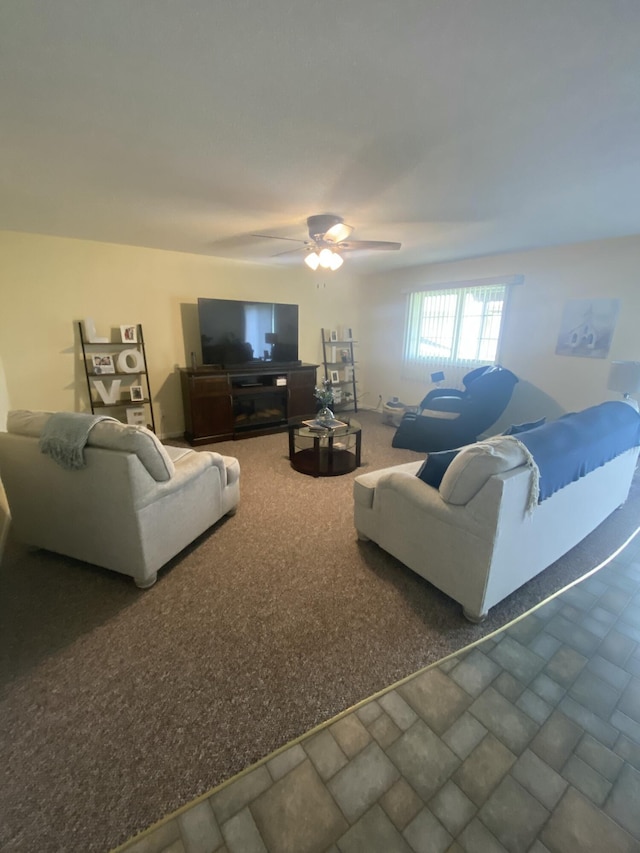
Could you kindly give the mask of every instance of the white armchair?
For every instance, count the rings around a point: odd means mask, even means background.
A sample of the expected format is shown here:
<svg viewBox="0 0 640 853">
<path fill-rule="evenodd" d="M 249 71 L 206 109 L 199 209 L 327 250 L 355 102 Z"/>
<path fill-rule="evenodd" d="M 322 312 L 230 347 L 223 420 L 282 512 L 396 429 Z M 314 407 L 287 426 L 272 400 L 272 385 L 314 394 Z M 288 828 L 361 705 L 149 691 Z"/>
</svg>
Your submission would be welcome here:
<svg viewBox="0 0 640 853">
<path fill-rule="evenodd" d="M 218 453 L 163 446 L 151 430 L 110 421 L 99 422 L 91 429 L 84 452 L 86 467 L 69 471 L 39 450 L 39 436 L 52 413 L 17 410 L 9 413 L 6 432 L 0 434 L 0 478 L 5 488 L 15 535 L 26 544 L 52 551 L 131 576 L 141 589 L 154 585 L 159 569 L 224 515 L 234 514 L 239 500 L 239 460 Z"/>
</svg>

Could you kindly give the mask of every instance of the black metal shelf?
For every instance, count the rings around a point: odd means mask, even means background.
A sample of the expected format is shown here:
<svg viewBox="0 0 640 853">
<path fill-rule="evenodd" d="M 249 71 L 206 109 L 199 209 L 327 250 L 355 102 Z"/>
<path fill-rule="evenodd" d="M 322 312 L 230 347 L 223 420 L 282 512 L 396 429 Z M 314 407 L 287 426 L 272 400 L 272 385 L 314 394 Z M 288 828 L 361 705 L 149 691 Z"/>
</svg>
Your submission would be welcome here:
<svg viewBox="0 0 640 853">
<path fill-rule="evenodd" d="M 104 373 L 88 372 L 88 376 L 93 377 L 100 378 L 123 377 L 141 376 L 144 375 L 146 376 L 146 371 L 140 370 L 142 371 L 124 372 L 120 372 L 116 371 L 111 373 Z"/>
<path fill-rule="evenodd" d="M 144 406 L 148 408 L 151 423 L 147 425 L 155 432 L 155 420 L 151 390 L 149 382 L 146 352 L 142 326 L 137 323 L 137 341 L 85 341 L 82 322 L 78 321 L 78 326 L 83 362 L 87 385 L 89 404 L 93 415 L 97 409 L 109 409 L 138 408 Z M 124 349 L 136 349 L 141 354 L 144 368 L 140 370 L 98 373 L 89 369 L 90 349 L 98 348 L 107 353 Z M 142 377 L 146 388 L 146 393 L 143 399 L 138 401 L 122 399 L 112 403 L 107 403 L 102 400 L 95 400 L 96 389 L 92 387 L 91 379 L 112 380 L 134 377 Z"/>
<path fill-rule="evenodd" d="M 121 341 L 85 341 L 84 342 L 85 347 L 100 347 L 109 349 L 115 347 L 123 347 L 128 348 L 135 347 L 138 342 L 130 341 L 125 342 Z"/>
<path fill-rule="evenodd" d="M 356 368 L 357 363 L 354 357 L 354 346 L 357 342 L 353 340 L 331 340 L 330 331 L 322 328 L 321 333 L 323 352 L 324 379 L 329 382 L 332 369 L 344 370 L 347 366 L 352 369 L 352 375 L 350 379 L 335 381 L 330 384 L 341 387 L 347 386 L 352 390 L 353 400 L 344 400 L 334 405 L 334 410 L 342 410 L 353 406 L 354 413 L 358 411 L 357 391 Z M 327 353 L 329 347 L 336 347 L 348 351 L 349 357 L 348 361 L 338 361 L 328 360 Z M 331 350 L 328 351 L 332 355 Z"/>
<path fill-rule="evenodd" d="M 146 398 L 139 401 L 127 401 L 125 400 L 114 403 L 106 403 L 102 401 L 93 401 L 94 408 L 122 408 L 124 407 L 129 408 L 138 407 L 142 405 L 150 405 L 151 401 Z"/>
</svg>

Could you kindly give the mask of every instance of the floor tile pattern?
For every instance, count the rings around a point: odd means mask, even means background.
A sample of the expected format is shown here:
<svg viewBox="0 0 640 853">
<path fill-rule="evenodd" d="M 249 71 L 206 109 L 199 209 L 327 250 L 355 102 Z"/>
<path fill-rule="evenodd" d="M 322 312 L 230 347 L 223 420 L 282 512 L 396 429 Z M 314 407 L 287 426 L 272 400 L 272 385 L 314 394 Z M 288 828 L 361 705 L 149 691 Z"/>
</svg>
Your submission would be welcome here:
<svg viewBox="0 0 640 853">
<path fill-rule="evenodd" d="M 640 536 L 610 564 L 502 632 L 419 674 L 300 740 L 125 846 L 127 853 L 535 853 L 639 853 L 640 840 Z"/>
</svg>

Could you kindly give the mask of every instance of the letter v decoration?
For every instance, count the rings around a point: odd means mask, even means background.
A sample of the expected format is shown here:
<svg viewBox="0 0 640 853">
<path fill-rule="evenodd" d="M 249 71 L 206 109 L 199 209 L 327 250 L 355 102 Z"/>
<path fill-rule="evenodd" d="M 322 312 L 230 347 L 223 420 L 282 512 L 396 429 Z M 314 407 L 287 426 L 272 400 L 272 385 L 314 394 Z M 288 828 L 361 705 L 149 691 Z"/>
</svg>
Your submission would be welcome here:
<svg viewBox="0 0 640 853">
<path fill-rule="evenodd" d="M 105 386 L 102 380 L 95 380 L 91 380 L 102 401 L 106 404 L 114 404 L 119 401 L 120 393 L 121 380 L 117 379 L 112 381 L 108 389 Z"/>
</svg>

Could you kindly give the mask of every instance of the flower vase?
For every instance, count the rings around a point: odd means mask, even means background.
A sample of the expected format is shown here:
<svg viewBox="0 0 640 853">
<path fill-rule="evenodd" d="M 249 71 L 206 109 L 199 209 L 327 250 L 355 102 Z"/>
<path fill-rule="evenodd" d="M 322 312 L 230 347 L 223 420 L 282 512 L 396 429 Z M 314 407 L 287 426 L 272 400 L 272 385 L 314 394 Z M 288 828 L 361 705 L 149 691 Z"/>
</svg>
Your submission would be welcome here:
<svg viewBox="0 0 640 853">
<path fill-rule="evenodd" d="M 326 406 L 322 406 L 322 408 L 318 411 L 316 415 L 316 419 L 319 423 L 323 424 L 330 425 L 334 418 L 334 413 Z"/>
</svg>

